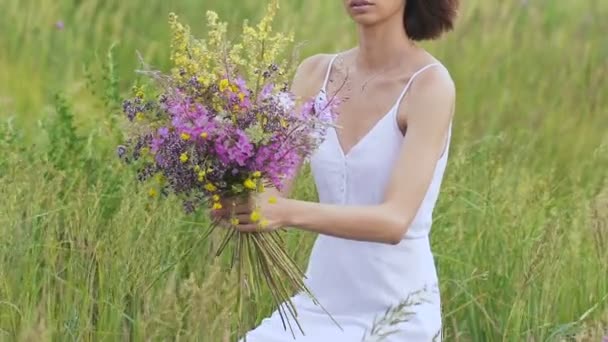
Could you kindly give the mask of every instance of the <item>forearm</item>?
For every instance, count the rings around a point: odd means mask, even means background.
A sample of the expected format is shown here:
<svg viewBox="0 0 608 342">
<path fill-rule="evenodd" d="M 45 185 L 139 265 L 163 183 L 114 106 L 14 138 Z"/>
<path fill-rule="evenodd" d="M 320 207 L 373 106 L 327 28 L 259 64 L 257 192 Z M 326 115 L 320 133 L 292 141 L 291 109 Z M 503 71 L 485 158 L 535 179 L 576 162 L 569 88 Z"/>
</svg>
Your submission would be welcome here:
<svg viewBox="0 0 608 342">
<path fill-rule="evenodd" d="M 284 226 L 293 227 L 308 231 L 331 236 L 354 240 L 394 244 L 398 243 L 407 229 L 410 220 L 387 205 L 363 206 L 345 206 L 325 204 L 288 199 L 284 199 L 281 204 L 281 208 L 284 215 Z"/>
</svg>

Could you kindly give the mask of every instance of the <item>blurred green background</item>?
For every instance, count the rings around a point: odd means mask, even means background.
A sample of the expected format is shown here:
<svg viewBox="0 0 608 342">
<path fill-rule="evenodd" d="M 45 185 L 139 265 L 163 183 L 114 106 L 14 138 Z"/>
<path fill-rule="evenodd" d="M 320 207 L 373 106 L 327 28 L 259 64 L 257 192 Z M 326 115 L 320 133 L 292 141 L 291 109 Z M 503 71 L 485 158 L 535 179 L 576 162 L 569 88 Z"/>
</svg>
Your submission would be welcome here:
<svg viewBox="0 0 608 342">
<path fill-rule="evenodd" d="M 225 341 L 234 331 L 233 305 L 235 289 L 226 285 L 235 279 L 211 257 L 215 242 L 196 243 L 206 223 L 204 215 L 184 217 L 177 203 L 158 203 L 146 198 L 146 188 L 135 182 L 113 154 L 120 137 L 118 109 L 123 98 L 134 81 L 138 50 L 149 64 L 165 69 L 169 66 L 167 14 L 174 10 L 196 35 L 204 35 L 204 11 L 214 9 L 238 33 L 243 19 L 258 20 L 266 6 L 260 0 L 176 0 L 172 1 L 116 0 L 0 0 L 0 299 L 0 341 L 145 340 Z M 574 1 L 530 0 L 496 2 L 472 0 L 463 3 L 456 30 L 441 40 L 423 44 L 449 68 L 457 87 L 457 109 L 450 162 L 436 213 L 432 239 L 440 273 L 446 341 L 598 341 L 608 333 L 608 42 L 608 2 L 599 0 Z M 302 56 L 345 49 L 356 43 L 355 31 L 338 1 L 282 0 L 277 29 L 294 31 L 302 47 Z M 305 264 L 314 235 L 293 232 L 288 235 L 288 247 L 301 265 Z M 306 200 L 316 198 L 309 173 L 306 169 L 299 179 L 295 195 Z M 267 296 L 249 314 L 252 326 L 272 310 Z"/>
</svg>

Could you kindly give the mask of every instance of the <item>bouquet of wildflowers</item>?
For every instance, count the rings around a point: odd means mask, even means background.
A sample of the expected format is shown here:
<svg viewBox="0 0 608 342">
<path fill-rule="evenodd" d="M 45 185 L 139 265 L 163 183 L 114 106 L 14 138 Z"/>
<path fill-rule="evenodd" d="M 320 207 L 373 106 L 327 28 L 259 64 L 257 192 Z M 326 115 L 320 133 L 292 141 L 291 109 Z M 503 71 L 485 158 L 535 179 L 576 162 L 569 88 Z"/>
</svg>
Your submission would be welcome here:
<svg viewBox="0 0 608 342">
<path fill-rule="evenodd" d="M 218 21 L 218 16 L 213 12 L 207 12 L 208 35 L 204 40 L 192 36 L 188 27 L 181 24 L 175 14 L 170 15 L 169 22 L 172 33 L 171 58 L 174 66 L 169 74 L 148 69 L 141 71 L 153 80 L 147 88 L 135 87 L 134 96 L 124 102 L 123 110 L 128 120 L 127 140 L 118 149 L 119 156 L 128 163 L 136 161 L 140 181 L 154 182 L 150 196 L 178 195 L 188 214 L 200 208 L 213 210 L 222 208 L 222 200 L 264 191 L 267 186 L 282 190 L 284 178 L 293 177 L 300 162 L 308 157 L 321 142 L 327 128 L 334 120 L 332 106 L 311 101 L 300 103 L 288 89 L 289 79 L 292 69 L 291 58 L 280 58 L 293 39 L 280 33 L 272 34 L 271 23 L 278 7 L 276 0 L 271 2 L 266 15 L 255 28 L 245 22 L 239 43 L 231 43 L 226 38 L 227 25 Z M 239 288 L 251 295 L 264 286 L 268 287 L 285 323 L 291 328 L 287 314 L 297 322 L 295 309 L 289 300 L 293 290 L 312 294 L 305 287 L 302 273 L 283 249 L 280 232 L 242 233 L 228 227 L 217 229 L 219 222 L 212 222 L 209 233 L 224 234 L 218 254 L 230 250 L 239 274 Z M 260 212 L 254 211 L 251 218 L 263 230 L 265 222 Z M 243 293 L 239 292 L 239 318 L 242 313 Z"/>
</svg>

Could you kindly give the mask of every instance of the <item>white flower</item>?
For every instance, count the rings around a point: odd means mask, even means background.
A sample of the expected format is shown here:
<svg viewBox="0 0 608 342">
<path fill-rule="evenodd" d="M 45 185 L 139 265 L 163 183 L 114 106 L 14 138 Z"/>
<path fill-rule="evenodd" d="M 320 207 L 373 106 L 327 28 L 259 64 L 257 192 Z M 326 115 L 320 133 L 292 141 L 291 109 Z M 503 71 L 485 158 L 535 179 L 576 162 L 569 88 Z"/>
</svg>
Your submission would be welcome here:
<svg viewBox="0 0 608 342">
<path fill-rule="evenodd" d="M 279 92 L 277 95 L 277 99 L 282 109 L 287 112 L 293 110 L 295 103 L 290 93 L 284 92 Z"/>
</svg>

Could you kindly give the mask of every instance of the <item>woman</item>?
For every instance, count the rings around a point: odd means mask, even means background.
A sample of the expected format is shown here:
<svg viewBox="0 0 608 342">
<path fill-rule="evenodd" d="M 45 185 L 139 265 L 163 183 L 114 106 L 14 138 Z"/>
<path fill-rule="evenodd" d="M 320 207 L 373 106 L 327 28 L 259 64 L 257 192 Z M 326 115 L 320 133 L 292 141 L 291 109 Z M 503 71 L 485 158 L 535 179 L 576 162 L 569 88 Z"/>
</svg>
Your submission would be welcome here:
<svg viewBox="0 0 608 342">
<path fill-rule="evenodd" d="M 424 298 L 409 307 L 406 321 L 388 329 L 398 331 L 383 341 L 429 341 L 440 338 L 441 316 L 436 270 L 429 243 L 432 216 L 447 160 L 455 95 L 454 85 L 448 72 L 436 59 L 416 45 L 415 41 L 436 38 L 452 28 L 458 0 L 344 0 L 345 9 L 358 26 L 359 43 L 356 48 L 334 55 L 319 55 L 308 58 L 298 67 L 292 89 L 297 95 L 324 103 L 331 97 L 348 98 L 338 106 L 337 128 L 329 131 L 326 139 L 310 161 L 321 203 L 295 201 L 284 196 L 269 201 L 277 193 L 267 192 L 247 203 L 229 206 L 216 214 L 226 218 L 232 213 L 238 214 L 240 231 L 254 231 L 260 229 L 248 219 L 252 206 L 258 206 L 267 221 L 266 230 L 291 227 L 319 233 L 309 260 L 306 283 L 323 306 L 341 326 L 336 325 L 323 310 L 301 293 L 293 298 L 305 336 L 294 326 L 296 341 L 323 342 L 361 341 L 375 319 L 413 294 L 425 289 Z M 292 340 L 292 331 L 284 329 L 280 316 L 276 312 L 246 336 L 249 342 L 282 342 Z"/>
</svg>

